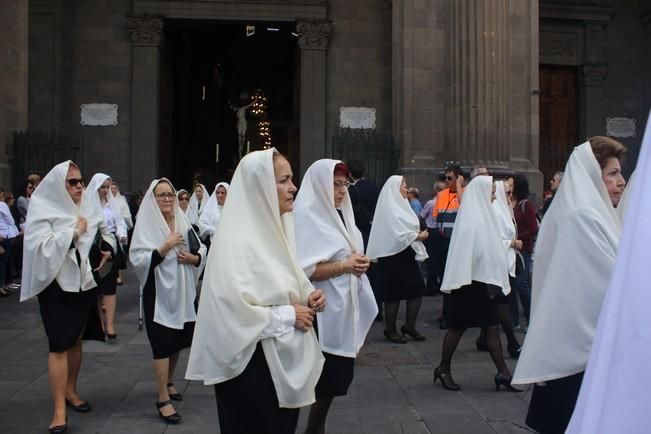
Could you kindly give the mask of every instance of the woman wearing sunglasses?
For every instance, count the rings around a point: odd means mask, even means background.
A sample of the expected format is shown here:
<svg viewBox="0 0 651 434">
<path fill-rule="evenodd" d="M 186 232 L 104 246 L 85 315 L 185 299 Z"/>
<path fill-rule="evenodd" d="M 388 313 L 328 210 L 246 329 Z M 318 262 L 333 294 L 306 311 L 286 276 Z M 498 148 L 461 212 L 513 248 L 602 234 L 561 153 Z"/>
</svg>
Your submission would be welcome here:
<svg viewBox="0 0 651 434">
<path fill-rule="evenodd" d="M 46 176 L 30 199 L 30 211 L 27 219 L 25 234 L 21 302 L 38 295 L 40 312 L 49 343 L 48 368 L 49 381 L 54 403 L 54 414 L 48 430 L 52 433 L 62 433 L 67 431 L 66 404 L 78 412 L 88 412 L 92 409 L 89 403 L 81 399 L 77 391 L 77 383 L 82 357 L 81 339 L 104 339 L 98 313 L 95 291 L 96 286 L 95 273 L 111 256 L 110 252 L 98 251 L 94 241 L 99 230 L 106 241 L 110 241 L 104 226 L 98 195 L 85 193 L 79 167 L 69 160 L 55 166 Z M 91 265 L 91 256 L 98 257 L 99 263 Z"/>
</svg>

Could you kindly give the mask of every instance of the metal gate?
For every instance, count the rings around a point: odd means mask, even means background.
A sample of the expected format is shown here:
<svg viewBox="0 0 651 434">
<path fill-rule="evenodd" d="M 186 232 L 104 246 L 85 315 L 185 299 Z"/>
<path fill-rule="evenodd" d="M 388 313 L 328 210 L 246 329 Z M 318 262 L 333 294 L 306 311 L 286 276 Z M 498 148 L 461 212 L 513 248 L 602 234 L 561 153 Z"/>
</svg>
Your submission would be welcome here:
<svg viewBox="0 0 651 434">
<path fill-rule="evenodd" d="M 389 176 L 396 174 L 398 167 L 400 152 L 397 148 L 391 135 L 372 129 L 337 128 L 332 137 L 332 158 L 348 162 L 354 160 L 359 160 L 363 162 L 366 170 L 366 177 L 382 185 Z"/>
<path fill-rule="evenodd" d="M 20 189 L 29 174 L 34 173 L 44 176 L 54 165 L 66 160 L 73 160 L 83 168 L 84 164 L 82 137 L 78 135 L 56 131 L 30 130 L 14 133 L 12 168 L 12 184 L 15 189 Z"/>
</svg>

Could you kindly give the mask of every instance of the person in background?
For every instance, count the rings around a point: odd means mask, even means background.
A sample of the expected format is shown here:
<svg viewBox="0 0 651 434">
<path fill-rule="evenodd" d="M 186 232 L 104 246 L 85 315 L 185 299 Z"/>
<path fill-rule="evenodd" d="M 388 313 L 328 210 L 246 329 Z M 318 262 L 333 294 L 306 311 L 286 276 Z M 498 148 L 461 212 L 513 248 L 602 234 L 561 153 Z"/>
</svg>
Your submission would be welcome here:
<svg viewBox="0 0 651 434">
<path fill-rule="evenodd" d="M 427 277 L 426 288 L 428 292 L 428 295 L 438 295 L 440 283 L 438 280 L 434 259 L 435 251 L 434 253 L 435 246 L 433 245 L 434 239 L 433 233 L 436 229 L 436 221 L 433 216 L 433 210 L 437 195 L 441 190 L 445 189 L 445 185 L 444 176 L 442 175 L 433 185 L 433 195 L 432 199 L 428 200 L 421 211 L 420 216 L 425 222 L 429 235 L 427 239 L 424 243 L 426 247 L 429 258 L 425 261 L 427 269 Z"/>
<path fill-rule="evenodd" d="M 418 188 L 414 187 L 409 188 L 407 193 L 407 197 L 409 204 L 412 209 L 416 214 L 416 215 L 420 216 L 420 212 L 422 211 L 422 205 L 419 199 L 420 194 Z"/>
<path fill-rule="evenodd" d="M 11 253 L 13 240 L 20 234 L 15 224 L 14 219 L 8 206 L 5 202 L 5 193 L 4 189 L 0 187 L 0 296 L 7 296 L 12 291 L 7 286 L 5 279 L 8 267 L 7 266 Z"/>
<path fill-rule="evenodd" d="M 27 214 L 29 206 L 29 202 L 32 194 L 35 188 L 33 183 L 27 180 L 23 190 L 16 201 L 16 207 L 18 211 L 20 218 L 19 224 L 25 224 Z"/>
<path fill-rule="evenodd" d="M 550 189 L 551 195 L 545 199 L 539 211 L 539 215 L 541 219 L 547 211 L 552 202 L 557 191 L 560 186 L 564 172 L 560 171 L 557 171 L 549 182 L 550 184 Z"/>
<path fill-rule="evenodd" d="M 491 175 L 485 165 L 475 165 L 472 170 L 470 174 L 470 180 L 474 179 L 476 176 L 489 175 Z"/>
<path fill-rule="evenodd" d="M 179 207 L 183 213 L 183 214 L 187 215 L 188 208 L 189 202 L 189 195 L 188 191 L 184 189 L 180 189 L 177 193 L 177 198 L 179 206 Z"/>
</svg>

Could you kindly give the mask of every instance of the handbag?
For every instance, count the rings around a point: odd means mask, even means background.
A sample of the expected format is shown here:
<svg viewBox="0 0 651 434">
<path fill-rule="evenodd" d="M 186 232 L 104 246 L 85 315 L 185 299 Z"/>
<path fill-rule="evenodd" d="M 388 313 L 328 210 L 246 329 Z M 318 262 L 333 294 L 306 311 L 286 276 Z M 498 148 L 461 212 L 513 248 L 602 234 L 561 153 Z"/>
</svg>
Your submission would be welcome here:
<svg viewBox="0 0 651 434">
<path fill-rule="evenodd" d="M 111 271 L 113 265 L 112 258 L 105 262 L 102 267 L 96 270 L 95 269 L 101 261 L 102 256 L 101 251 L 112 251 L 110 245 L 104 241 L 100 232 L 98 229 L 89 254 L 89 259 L 92 269 L 96 271 L 92 272 L 97 275 L 100 280 L 105 278 Z"/>
<path fill-rule="evenodd" d="M 195 255 L 197 254 L 200 248 L 201 244 L 196 234 L 192 228 L 189 228 L 188 231 L 187 238 L 188 248 L 190 252 L 191 253 Z"/>
</svg>

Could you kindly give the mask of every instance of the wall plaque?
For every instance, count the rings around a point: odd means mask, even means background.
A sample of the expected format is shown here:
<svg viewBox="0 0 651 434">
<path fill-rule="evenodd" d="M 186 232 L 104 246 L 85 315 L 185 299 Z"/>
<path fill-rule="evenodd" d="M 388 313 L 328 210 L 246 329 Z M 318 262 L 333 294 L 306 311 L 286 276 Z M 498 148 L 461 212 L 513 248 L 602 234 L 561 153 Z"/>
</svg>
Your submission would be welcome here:
<svg viewBox="0 0 651 434">
<path fill-rule="evenodd" d="M 344 128 L 363 129 L 376 129 L 376 108 L 356 107 L 340 107 L 340 127 Z"/>
<path fill-rule="evenodd" d="M 81 104 L 81 125 L 88 126 L 114 126 L 118 124 L 118 105 L 105 103 L 93 103 L 89 104 Z"/>
<path fill-rule="evenodd" d="M 607 123 L 606 127 L 607 131 L 607 135 L 613 137 L 621 138 L 636 137 L 636 120 L 631 118 L 619 117 L 614 117 L 612 118 L 607 118 Z"/>
</svg>

